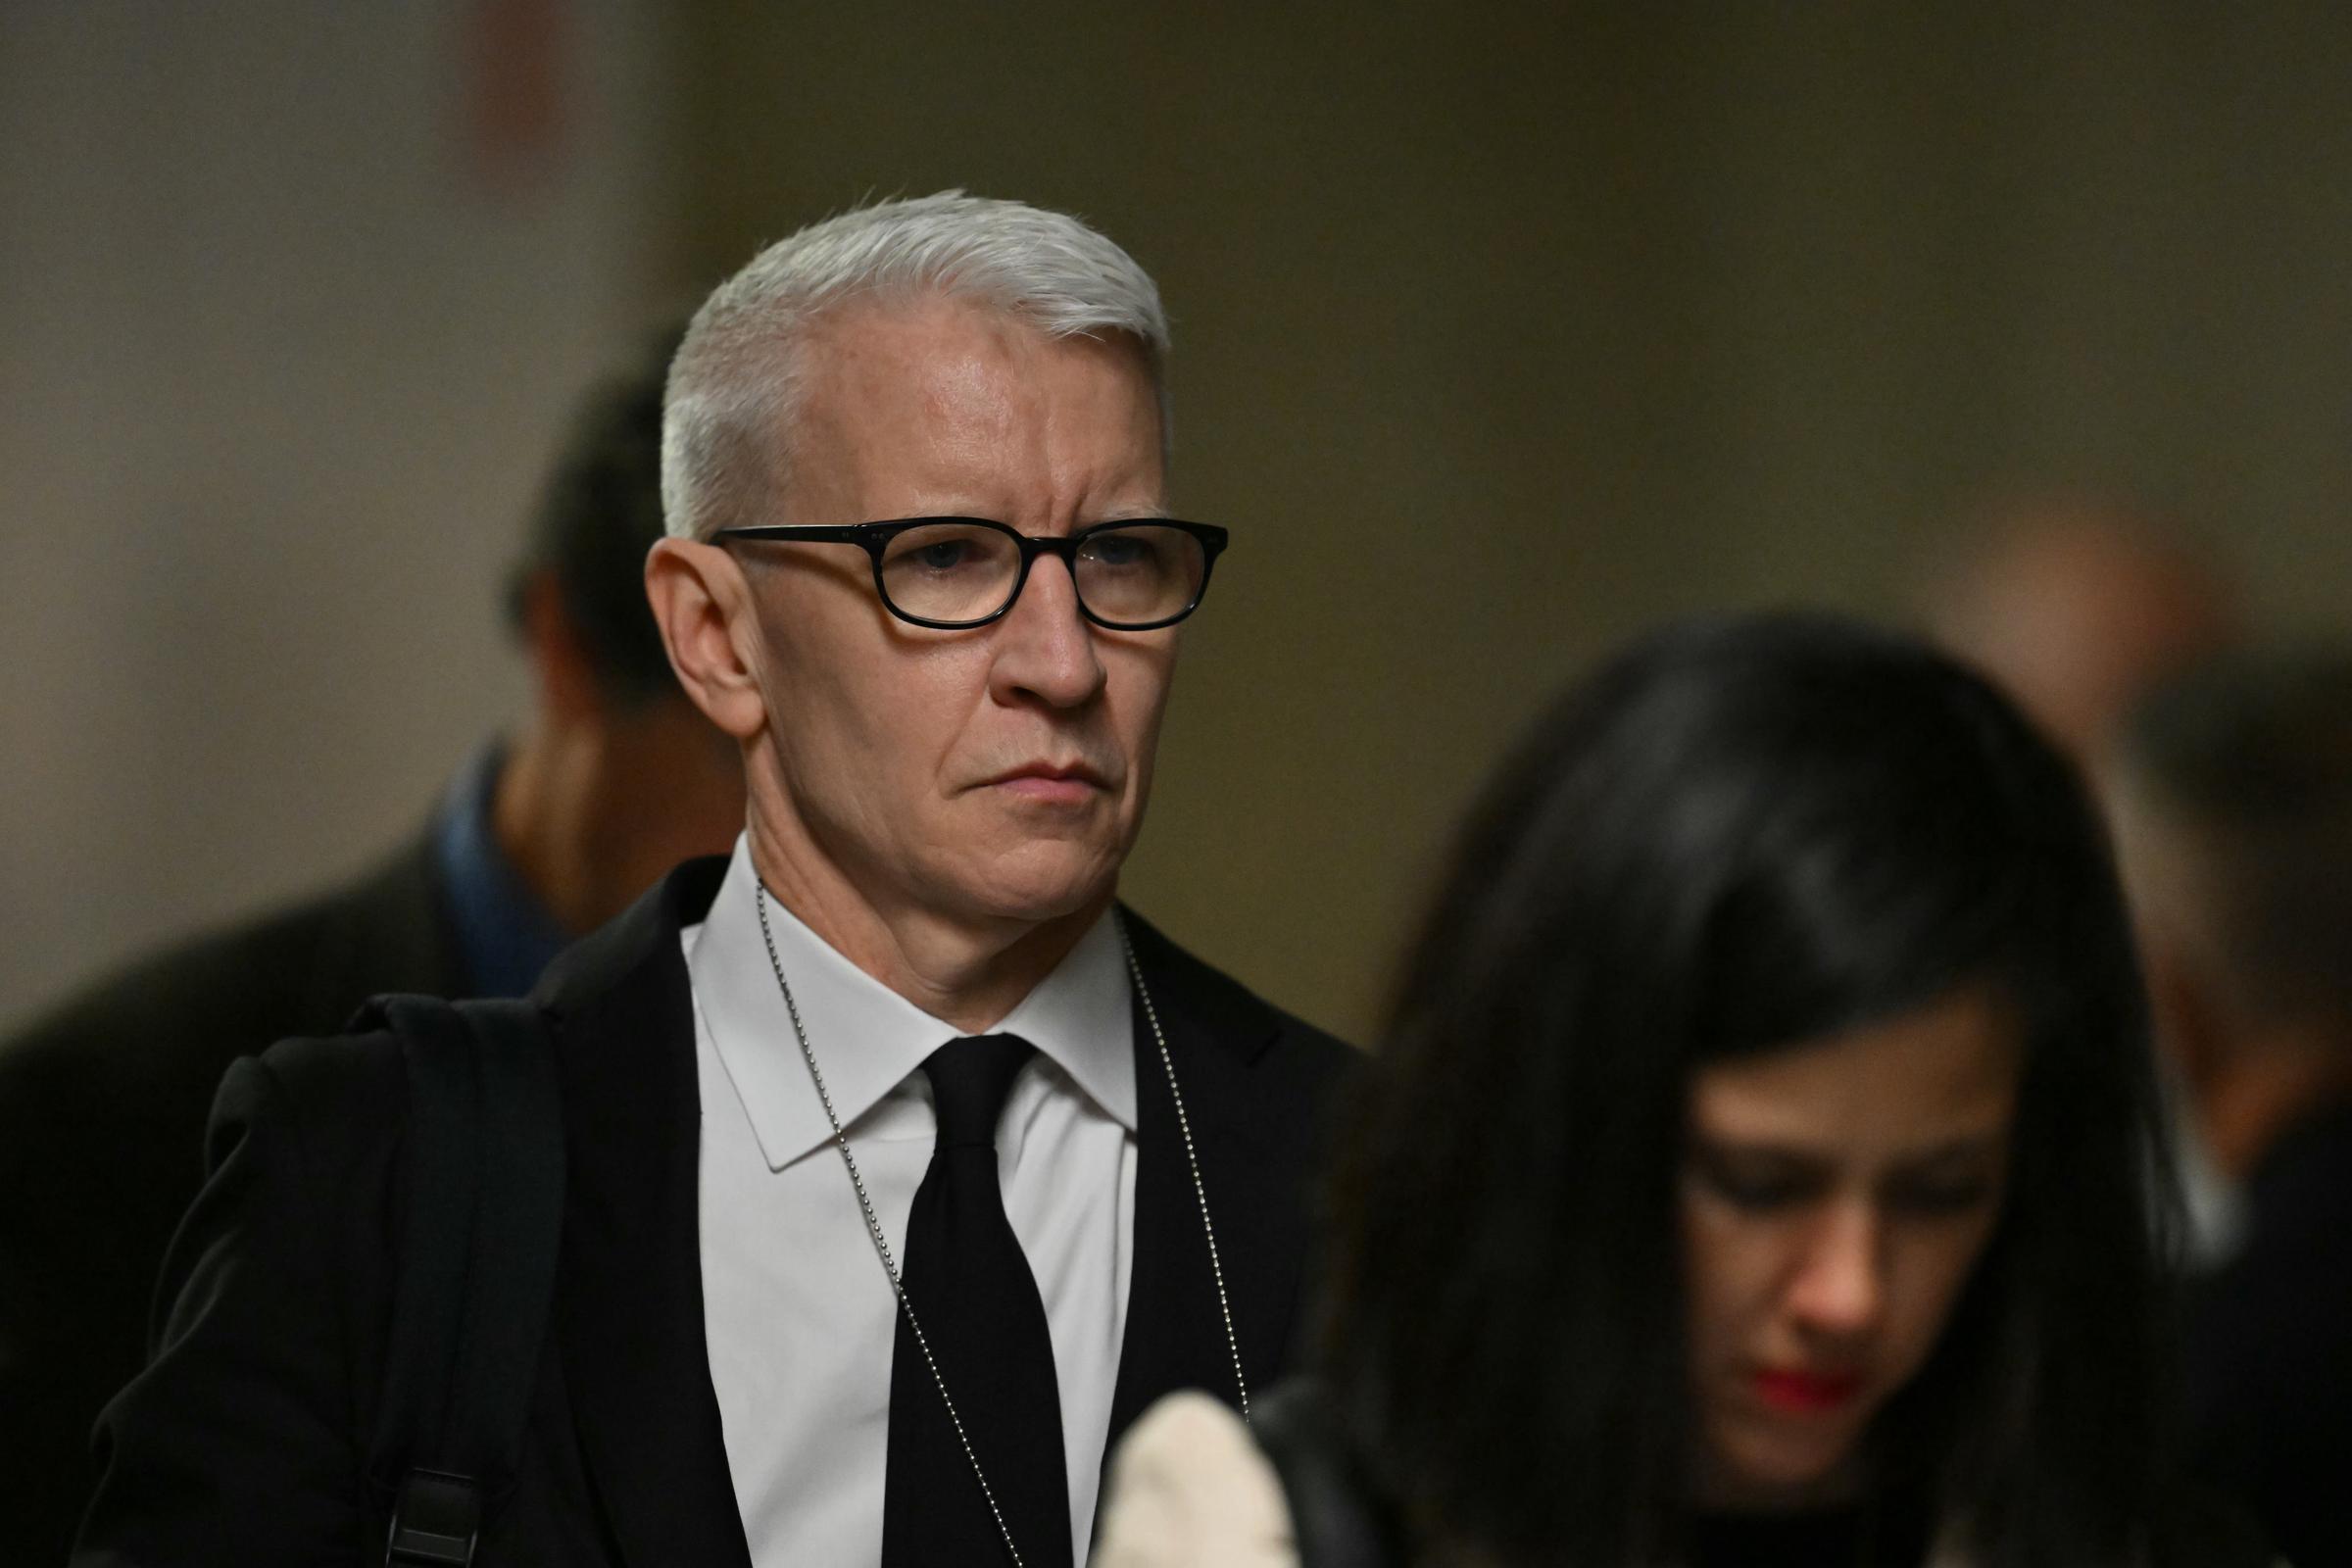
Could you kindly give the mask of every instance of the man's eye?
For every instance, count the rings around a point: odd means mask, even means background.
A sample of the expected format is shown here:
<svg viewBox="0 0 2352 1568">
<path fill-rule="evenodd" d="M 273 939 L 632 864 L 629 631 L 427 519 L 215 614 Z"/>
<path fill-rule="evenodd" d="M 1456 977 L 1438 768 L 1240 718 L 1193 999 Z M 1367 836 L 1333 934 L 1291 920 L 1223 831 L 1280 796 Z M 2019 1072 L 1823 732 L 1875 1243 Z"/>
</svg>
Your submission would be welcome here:
<svg viewBox="0 0 2352 1568">
<path fill-rule="evenodd" d="M 926 570 L 947 571 L 969 563 L 972 553 L 969 542 L 961 540 L 930 542 L 913 552 L 915 563 Z"/>
<path fill-rule="evenodd" d="M 1131 536 L 1096 536 L 1085 543 L 1085 551 L 1099 564 L 1109 568 L 1128 569 L 1150 564 L 1155 554 L 1153 546 Z"/>
</svg>

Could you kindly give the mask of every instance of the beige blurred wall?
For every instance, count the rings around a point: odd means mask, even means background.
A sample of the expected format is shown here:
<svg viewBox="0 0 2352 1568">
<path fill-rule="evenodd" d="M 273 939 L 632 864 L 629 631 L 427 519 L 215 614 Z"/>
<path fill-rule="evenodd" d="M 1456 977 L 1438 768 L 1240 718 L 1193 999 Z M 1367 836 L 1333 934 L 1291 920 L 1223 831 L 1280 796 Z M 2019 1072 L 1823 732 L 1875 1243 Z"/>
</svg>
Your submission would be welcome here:
<svg viewBox="0 0 2352 1568">
<path fill-rule="evenodd" d="M 1387 956 L 1467 789 L 1545 693 L 1611 643 L 1663 615 L 1708 607 L 1804 601 L 1903 615 L 1926 545 L 1990 495 L 2060 482 L 2128 492 L 2212 529 L 2265 618 L 2341 626 L 2352 568 L 2352 10 L 2307 5 L 1557 6 L 772 7 L 745 1 L 696 12 L 678 135 L 691 215 L 678 270 L 731 268 L 760 241 L 869 194 L 961 186 L 1073 209 L 1101 222 L 1157 272 L 1175 316 L 1179 503 L 1237 536 L 1186 656 L 1151 824 L 1127 891 L 1180 937 L 1301 1012 L 1360 1037 L 1376 1017 Z"/>
<path fill-rule="evenodd" d="M 675 218 L 659 172 L 660 30 L 638 3 L 556 4 L 540 62 L 512 50 L 485 61 L 500 0 L 328 7 L 302 0 L 209 0 L 203 7 L 103 0 L 16 0 L 0 6 L 0 1027 L 152 942 L 347 876 L 416 829 L 466 752 L 520 708 L 524 681 L 499 625 L 499 589 L 527 503 L 577 388 L 637 318 Z M 554 92 L 552 136 L 483 140 L 480 74 L 540 70 Z"/>
</svg>

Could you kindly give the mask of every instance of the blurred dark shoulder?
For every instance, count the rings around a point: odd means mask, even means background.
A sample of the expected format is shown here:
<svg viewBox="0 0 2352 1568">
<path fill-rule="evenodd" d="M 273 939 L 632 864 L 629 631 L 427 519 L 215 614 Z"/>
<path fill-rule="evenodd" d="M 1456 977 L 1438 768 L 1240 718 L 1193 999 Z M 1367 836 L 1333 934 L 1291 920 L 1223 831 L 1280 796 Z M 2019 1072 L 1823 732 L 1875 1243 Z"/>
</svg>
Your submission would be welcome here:
<svg viewBox="0 0 2352 1568">
<path fill-rule="evenodd" d="M 2200 1485 L 2181 1485 L 2170 1488 L 2156 1501 L 2150 1523 L 2147 1562 L 2150 1568 L 2268 1568 L 2284 1563 L 2261 1528 L 2235 1504 Z"/>
<path fill-rule="evenodd" d="M 430 845 L 420 836 L 349 884 L 177 942 L 81 987 L 0 1046 L 0 1116 L 18 1094 L 58 1082 L 102 1076 L 116 1094 L 143 1083 L 200 1082 L 206 1100 L 229 1061 L 287 1036 L 335 1033 L 367 996 L 392 990 L 444 994 L 464 989 L 464 979 Z M 195 1041 L 218 1042 L 218 1050 L 198 1050 Z"/>
<path fill-rule="evenodd" d="M 10 1462 L 13 1504 L 0 1510 L 0 1563 L 61 1561 L 96 1473 L 87 1446 L 98 1408 L 144 1364 L 153 1283 L 169 1240 L 202 1182 L 205 1125 L 225 1070 L 284 1037 L 338 1034 L 366 998 L 383 991 L 459 992 L 466 986 L 429 840 L 422 835 L 346 885 L 176 943 L 85 985 L 0 1045 L 0 1453 Z"/>
</svg>

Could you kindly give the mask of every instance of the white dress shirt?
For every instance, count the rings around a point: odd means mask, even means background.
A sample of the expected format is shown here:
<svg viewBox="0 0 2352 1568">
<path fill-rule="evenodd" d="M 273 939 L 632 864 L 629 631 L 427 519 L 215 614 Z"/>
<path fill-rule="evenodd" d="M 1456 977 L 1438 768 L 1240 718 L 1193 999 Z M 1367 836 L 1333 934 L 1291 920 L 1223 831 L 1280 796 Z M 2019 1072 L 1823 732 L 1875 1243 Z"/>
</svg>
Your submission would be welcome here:
<svg viewBox="0 0 2352 1568">
<path fill-rule="evenodd" d="M 702 1133 L 699 1171 L 700 1245 L 709 1356 L 733 1484 L 753 1560 L 761 1567 L 878 1564 L 881 1548 L 889 1401 L 898 1306 L 789 1019 L 760 929 L 748 845 L 742 840 L 704 923 L 682 932 L 696 1011 Z M 1086 1558 L 1125 1319 L 1132 1257 L 1136 1102 L 1130 984 L 1115 919 L 1106 912 L 1054 971 L 991 1031 L 1018 1034 L 1038 1049 L 1011 1088 L 997 1139 L 1004 1207 L 1044 1300 L 1058 1385 L 1075 1562 Z M 862 972 L 770 898 L 767 920 L 804 1027 L 894 1258 L 903 1259 L 906 1218 L 932 1154 L 936 1124 L 921 1060 L 963 1031 L 930 1015 Z M 954 1394 L 956 1367 L 940 1370 Z"/>
</svg>

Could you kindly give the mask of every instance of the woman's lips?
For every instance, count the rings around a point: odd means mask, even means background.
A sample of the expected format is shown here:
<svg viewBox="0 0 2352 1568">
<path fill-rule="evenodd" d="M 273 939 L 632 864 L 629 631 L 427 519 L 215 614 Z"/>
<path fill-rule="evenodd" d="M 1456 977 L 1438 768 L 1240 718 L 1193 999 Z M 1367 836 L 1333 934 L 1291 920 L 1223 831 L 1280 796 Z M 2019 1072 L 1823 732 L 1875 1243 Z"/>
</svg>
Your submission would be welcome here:
<svg viewBox="0 0 2352 1568">
<path fill-rule="evenodd" d="M 1755 1372 L 1751 1387 L 1762 1401 L 1776 1409 L 1802 1414 L 1822 1414 L 1836 1411 L 1850 1403 L 1862 1390 L 1863 1378 L 1856 1373 L 1824 1373 L 1788 1369 L 1768 1369 Z"/>
</svg>

